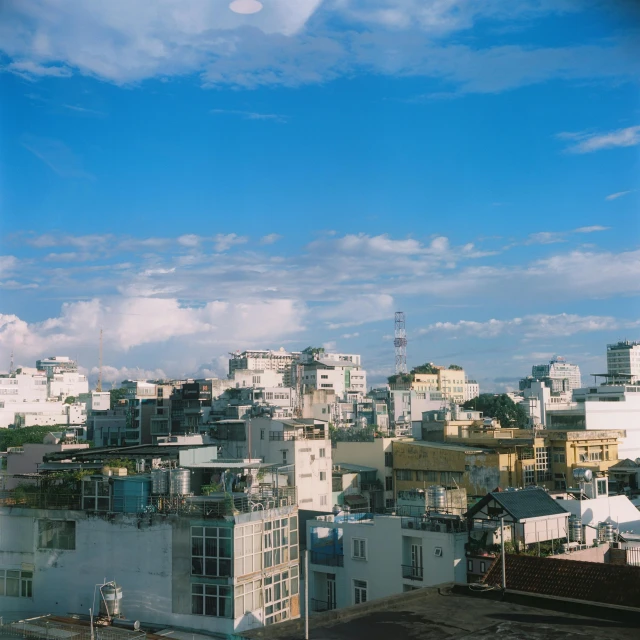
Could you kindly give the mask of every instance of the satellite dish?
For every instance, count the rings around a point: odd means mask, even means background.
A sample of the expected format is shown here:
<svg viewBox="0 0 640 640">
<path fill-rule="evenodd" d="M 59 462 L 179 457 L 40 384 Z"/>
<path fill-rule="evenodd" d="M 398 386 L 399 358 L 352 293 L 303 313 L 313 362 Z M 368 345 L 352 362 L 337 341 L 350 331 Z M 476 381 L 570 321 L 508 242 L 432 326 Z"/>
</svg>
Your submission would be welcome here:
<svg viewBox="0 0 640 640">
<path fill-rule="evenodd" d="M 235 0 L 229 4 L 230 10 L 236 13 L 244 15 L 248 15 L 256 13 L 260 11 L 263 7 L 262 3 L 257 0 Z"/>
</svg>

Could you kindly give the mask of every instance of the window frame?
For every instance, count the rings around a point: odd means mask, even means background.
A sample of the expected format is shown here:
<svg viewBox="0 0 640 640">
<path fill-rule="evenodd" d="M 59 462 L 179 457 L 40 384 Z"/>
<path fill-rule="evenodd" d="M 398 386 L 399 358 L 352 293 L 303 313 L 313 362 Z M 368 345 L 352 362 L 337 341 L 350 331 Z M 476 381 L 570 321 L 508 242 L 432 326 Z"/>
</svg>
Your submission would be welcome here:
<svg viewBox="0 0 640 640">
<path fill-rule="evenodd" d="M 368 599 L 368 581 L 364 580 L 357 579 L 353 579 L 353 589 L 354 605 L 367 603 Z"/>
<path fill-rule="evenodd" d="M 368 560 L 368 546 L 366 538 L 353 537 L 351 545 L 352 559 L 361 560 Z"/>
</svg>

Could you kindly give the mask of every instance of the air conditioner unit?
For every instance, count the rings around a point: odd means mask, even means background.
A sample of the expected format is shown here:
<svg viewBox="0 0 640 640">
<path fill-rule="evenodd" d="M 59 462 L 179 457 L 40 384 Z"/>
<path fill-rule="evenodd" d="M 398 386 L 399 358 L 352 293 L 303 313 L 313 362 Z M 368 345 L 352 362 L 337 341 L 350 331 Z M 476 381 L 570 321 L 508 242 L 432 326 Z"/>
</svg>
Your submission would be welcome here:
<svg viewBox="0 0 640 640">
<path fill-rule="evenodd" d="M 414 527 L 414 525 L 413 521 L 408 521 L 407 523 L 407 527 L 411 529 L 415 528 Z"/>
<path fill-rule="evenodd" d="M 443 551 L 441 547 L 436 547 L 434 550 L 434 555 L 437 557 L 442 557 L 443 555 Z"/>
<path fill-rule="evenodd" d="M 426 522 L 422 522 L 421 525 L 421 529 L 423 530 L 427 530 L 428 528 L 428 523 Z"/>
</svg>

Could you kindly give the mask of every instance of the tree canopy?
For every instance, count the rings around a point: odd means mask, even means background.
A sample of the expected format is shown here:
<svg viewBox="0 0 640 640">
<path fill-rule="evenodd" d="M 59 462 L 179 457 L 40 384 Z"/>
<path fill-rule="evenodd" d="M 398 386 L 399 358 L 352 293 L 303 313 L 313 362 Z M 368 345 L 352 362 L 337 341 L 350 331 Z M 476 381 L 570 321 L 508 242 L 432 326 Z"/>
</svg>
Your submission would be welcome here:
<svg viewBox="0 0 640 640">
<path fill-rule="evenodd" d="M 425 363 L 415 367 L 411 370 L 410 374 L 437 374 L 440 368 L 432 363 Z"/>
<path fill-rule="evenodd" d="M 462 371 L 463 369 L 464 368 L 456 364 L 450 364 L 448 368 L 450 370 Z"/>
<path fill-rule="evenodd" d="M 110 408 L 113 409 L 119 404 L 121 400 L 126 398 L 128 390 L 125 388 L 110 389 Z"/>
<path fill-rule="evenodd" d="M 0 451 L 6 451 L 8 447 L 20 447 L 26 443 L 41 444 L 45 436 L 50 432 L 65 431 L 68 425 L 51 425 L 49 426 L 39 426 L 27 427 L 16 429 L 0 429 Z"/>
<path fill-rule="evenodd" d="M 508 395 L 504 394 L 497 395 L 491 394 L 483 394 L 464 403 L 463 408 L 474 410 L 481 411 L 485 417 L 491 417 L 497 419 L 503 428 L 526 428 L 528 425 L 528 418 L 526 413 L 521 405 L 515 403 Z"/>
</svg>

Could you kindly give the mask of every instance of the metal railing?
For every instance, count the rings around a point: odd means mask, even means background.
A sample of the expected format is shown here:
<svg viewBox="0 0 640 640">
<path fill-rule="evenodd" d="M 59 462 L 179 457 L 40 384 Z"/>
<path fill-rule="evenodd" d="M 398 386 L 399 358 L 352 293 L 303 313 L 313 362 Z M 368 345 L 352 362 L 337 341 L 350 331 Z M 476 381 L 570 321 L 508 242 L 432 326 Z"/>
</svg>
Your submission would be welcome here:
<svg viewBox="0 0 640 640">
<path fill-rule="evenodd" d="M 302 433 L 287 431 L 269 431 L 269 441 L 284 441 L 307 440 L 328 440 L 329 436 L 324 433 Z"/>
<path fill-rule="evenodd" d="M 209 496 L 156 495 L 144 497 L 134 496 L 113 496 L 110 502 L 108 496 L 101 497 L 104 501 L 96 500 L 95 496 L 85 496 L 83 505 L 81 493 L 63 494 L 14 490 L 0 492 L 0 506 L 15 506 L 27 508 L 80 510 L 94 512 L 146 515 L 156 514 L 184 516 L 194 518 L 213 519 L 240 513 L 248 513 L 288 506 L 295 506 L 297 502 L 296 487 L 255 487 L 247 493 L 222 493 Z"/>
<path fill-rule="evenodd" d="M 311 550 L 310 555 L 310 562 L 313 564 L 317 564 L 327 566 L 333 566 L 344 567 L 344 556 L 341 554 L 325 553 Z"/>
<path fill-rule="evenodd" d="M 47 615 L 40 618 L 33 618 L 4 624 L 0 622 L 0 636 L 28 638 L 35 640 L 49 640 L 62 637 L 74 640 L 145 640 L 147 634 L 143 631 L 134 631 L 108 626 L 97 626 L 92 630 L 89 624 L 79 624 L 65 623 L 50 619 Z"/>
<path fill-rule="evenodd" d="M 311 598 L 310 608 L 312 612 L 323 612 L 332 610 L 336 609 L 336 603 L 322 600 L 315 599 Z"/>
<path fill-rule="evenodd" d="M 423 567 L 416 566 L 412 565 L 402 565 L 402 571 L 403 579 L 407 579 L 411 580 L 422 581 L 423 579 Z"/>
</svg>

